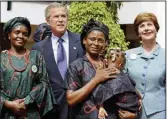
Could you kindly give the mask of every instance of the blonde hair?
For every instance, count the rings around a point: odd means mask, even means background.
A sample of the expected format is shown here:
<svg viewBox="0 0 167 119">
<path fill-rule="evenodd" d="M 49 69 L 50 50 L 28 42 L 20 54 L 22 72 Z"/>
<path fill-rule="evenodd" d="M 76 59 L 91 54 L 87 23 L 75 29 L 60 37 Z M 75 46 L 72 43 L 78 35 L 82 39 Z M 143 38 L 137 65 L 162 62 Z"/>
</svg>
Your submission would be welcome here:
<svg viewBox="0 0 167 119">
<path fill-rule="evenodd" d="M 64 8 L 67 15 L 68 17 L 68 12 L 67 5 L 62 4 L 64 3 L 52 2 L 54 3 L 51 3 L 46 7 L 45 12 L 45 17 L 46 19 L 50 17 L 50 9 L 53 8 Z"/>
<path fill-rule="evenodd" d="M 153 13 L 145 12 L 144 12 L 139 14 L 138 14 L 134 21 L 134 29 L 137 35 L 138 35 L 138 28 L 141 23 L 145 21 L 149 21 L 148 20 L 152 21 L 158 33 L 159 27 L 160 29 L 157 18 Z"/>
</svg>

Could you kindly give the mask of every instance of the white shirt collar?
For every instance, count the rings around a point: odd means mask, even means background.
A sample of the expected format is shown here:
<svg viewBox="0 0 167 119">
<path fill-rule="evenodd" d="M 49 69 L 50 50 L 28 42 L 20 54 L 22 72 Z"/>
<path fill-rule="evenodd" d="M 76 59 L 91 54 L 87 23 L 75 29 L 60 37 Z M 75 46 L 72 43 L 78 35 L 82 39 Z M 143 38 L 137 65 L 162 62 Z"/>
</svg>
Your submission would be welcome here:
<svg viewBox="0 0 167 119">
<path fill-rule="evenodd" d="M 68 43 L 69 39 L 68 41 L 68 34 L 67 29 L 66 31 L 61 38 L 65 41 L 64 42 Z M 58 42 L 59 37 L 55 36 L 52 32 L 51 40 L 52 39 L 57 41 L 56 43 L 58 43 Z"/>
</svg>

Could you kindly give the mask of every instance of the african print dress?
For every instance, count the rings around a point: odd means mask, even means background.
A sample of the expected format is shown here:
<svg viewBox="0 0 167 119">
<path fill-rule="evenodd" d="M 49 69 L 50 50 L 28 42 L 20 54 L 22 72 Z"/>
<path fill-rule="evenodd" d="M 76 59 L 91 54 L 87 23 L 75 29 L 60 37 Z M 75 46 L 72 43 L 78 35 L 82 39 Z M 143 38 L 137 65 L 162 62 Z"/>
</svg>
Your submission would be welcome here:
<svg viewBox="0 0 167 119">
<path fill-rule="evenodd" d="M 86 56 L 82 57 L 84 58 L 79 58 L 69 65 L 69 69 L 68 67 L 66 78 L 65 81 L 67 81 L 66 83 L 67 89 L 75 91 L 81 88 L 89 82 L 95 75 L 95 71 L 88 60 Z M 97 114 L 98 116 L 98 111 L 96 103 L 93 98 L 93 95 L 90 94 L 86 99 L 79 103 L 71 107 L 70 106 L 70 111 L 72 116 L 71 119 L 98 119 Z"/>
<path fill-rule="evenodd" d="M 0 54 L 1 58 L 0 72 L 1 72 L 0 79 L 0 119 L 18 119 L 22 118 L 27 119 L 40 119 L 45 115 L 51 110 L 53 109 L 53 102 L 55 105 L 55 99 L 54 101 L 52 90 L 49 82 L 48 77 L 45 66 L 45 63 L 43 57 L 40 52 L 33 50 L 31 50 L 27 61 L 24 55 L 22 58 L 17 58 L 16 56 L 12 55 L 11 54 L 9 58 L 9 51 L 5 51 Z M 13 101 L 17 99 L 22 99 L 24 98 L 25 100 L 25 104 L 27 109 L 25 117 L 21 117 L 17 116 L 3 105 L 6 100 L 11 101 Z"/>
<path fill-rule="evenodd" d="M 122 109 L 123 110 L 129 111 L 137 114 L 139 107 L 138 99 L 139 100 L 138 96 L 136 92 L 135 86 L 135 82 L 131 79 L 129 78 L 128 74 L 127 74 L 122 71 L 117 75 L 118 76 L 114 79 L 112 79 L 102 83 L 98 85 L 94 91 L 93 90 L 93 95 L 98 104 L 99 105 L 103 105 L 106 110 L 107 111 L 111 109 L 110 105 L 115 105 L 116 109 L 118 110 Z"/>
<path fill-rule="evenodd" d="M 118 109 L 124 109 L 136 112 L 138 109 L 138 98 L 135 92 L 135 88 L 134 87 L 128 78 L 125 74 L 120 73 L 117 79 L 114 79 L 107 82 L 109 83 L 104 82 L 103 84 L 99 84 L 85 100 L 76 105 L 71 107 L 71 109 L 72 119 L 98 119 L 98 107 L 106 101 L 106 102 L 108 102 L 104 104 L 104 108 L 105 108 L 109 116 L 105 119 L 118 119 Z M 85 85 L 95 76 L 96 72 L 94 68 L 85 55 L 84 57 L 77 60 L 70 64 L 70 65 L 67 72 L 66 79 L 66 85 L 68 90 L 72 90 L 75 91 L 81 88 Z M 124 78 L 121 82 L 120 78 Z M 123 92 L 128 92 L 128 91 L 132 93 L 125 93 Z M 106 100 L 112 99 L 109 101 Z M 118 87 L 121 86 L 120 88 Z"/>
<path fill-rule="evenodd" d="M 96 72 L 94 68 L 85 55 L 83 58 L 78 59 L 72 63 L 70 65 L 67 71 L 66 80 L 67 81 L 66 84 L 68 90 L 72 90 L 75 91 L 81 88 L 85 85 L 95 76 Z M 98 119 L 98 103 L 95 99 L 92 93 L 86 98 L 86 99 L 79 103 L 71 107 L 70 106 L 70 111 L 72 116 L 71 119 Z M 112 107 L 113 110 L 107 115 L 109 115 L 109 119 L 116 119 L 116 112 L 115 107 Z"/>
</svg>

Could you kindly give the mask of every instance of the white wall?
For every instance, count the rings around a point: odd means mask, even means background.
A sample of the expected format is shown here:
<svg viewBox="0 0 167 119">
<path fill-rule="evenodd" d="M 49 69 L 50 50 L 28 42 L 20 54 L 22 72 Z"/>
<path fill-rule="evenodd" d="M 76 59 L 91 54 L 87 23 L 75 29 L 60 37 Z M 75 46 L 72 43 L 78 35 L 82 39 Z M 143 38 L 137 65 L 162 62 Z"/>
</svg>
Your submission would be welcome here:
<svg viewBox="0 0 167 119">
<path fill-rule="evenodd" d="M 11 5 L 12 6 L 10 11 L 7 11 L 7 2 L 1 2 L 1 22 L 5 22 L 14 17 L 19 16 L 27 17 L 30 20 L 31 24 L 36 24 L 36 25 L 41 23 L 44 22 L 45 22 L 44 11 L 44 10 L 49 3 L 50 2 L 13 2 L 12 0 Z"/>
<path fill-rule="evenodd" d="M 134 20 L 138 13 L 146 11 L 151 12 L 153 12 L 157 17 L 159 21 L 160 27 L 160 29 L 157 36 L 157 40 L 163 48 L 164 46 L 165 48 L 165 2 L 124 2 L 123 5 L 119 11 L 118 10 L 119 22 L 121 24 L 133 24 L 133 20 Z M 35 24 L 37 25 L 43 22 L 45 22 L 44 14 L 44 10 L 46 7 L 50 2 L 16 2 L 12 1 L 12 7 L 10 11 L 7 11 L 7 2 L 1 2 L 1 22 L 5 22 L 14 17 L 18 16 L 22 16 L 26 17 L 30 20 L 31 24 Z"/>
<path fill-rule="evenodd" d="M 160 27 L 160 29 L 157 35 L 157 40 L 162 47 L 165 47 L 165 2 L 124 2 L 122 7 L 121 8 L 118 12 L 119 16 L 119 23 L 122 24 L 131 24 L 133 23 L 135 18 L 137 15 L 138 14 L 142 12 L 151 12 L 155 14 L 157 16 Z"/>
</svg>

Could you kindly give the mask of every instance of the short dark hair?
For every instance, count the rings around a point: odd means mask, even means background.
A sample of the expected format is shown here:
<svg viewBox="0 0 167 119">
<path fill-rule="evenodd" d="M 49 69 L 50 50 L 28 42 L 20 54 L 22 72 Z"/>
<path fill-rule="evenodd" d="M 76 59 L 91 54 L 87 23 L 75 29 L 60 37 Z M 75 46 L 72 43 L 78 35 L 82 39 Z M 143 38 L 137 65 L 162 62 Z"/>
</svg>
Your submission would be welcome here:
<svg viewBox="0 0 167 119">
<path fill-rule="evenodd" d="M 86 36 L 87 38 L 87 36 L 90 32 L 94 30 L 98 30 L 104 33 L 106 42 L 109 43 L 109 28 L 104 24 L 101 22 L 93 20 L 95 19 L 90 19 L 84 26 L 83 24 L 81 35 L 81 44 L 84 50 L 85 48 L 85 47 L 83 43 L 83 40 Z"/>
</svg>

